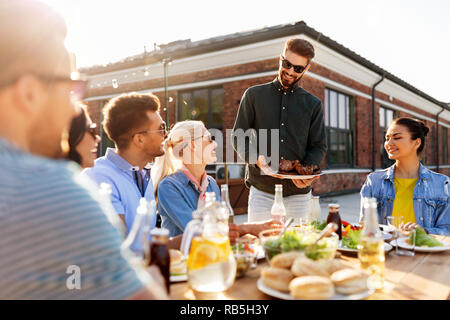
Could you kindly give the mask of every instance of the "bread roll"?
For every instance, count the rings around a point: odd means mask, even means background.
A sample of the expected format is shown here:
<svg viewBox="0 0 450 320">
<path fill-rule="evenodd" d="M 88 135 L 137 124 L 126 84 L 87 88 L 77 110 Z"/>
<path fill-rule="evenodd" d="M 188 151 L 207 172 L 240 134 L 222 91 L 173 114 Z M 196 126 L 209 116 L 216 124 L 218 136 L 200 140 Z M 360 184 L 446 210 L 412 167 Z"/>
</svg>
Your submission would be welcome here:
<svg viewBox="0 0 450 320">
<path fill-rule="evenodd" d="M 279 254 L 275 256 L 271 259 L 270 263 L 272 267 L 281 268 L 285 268 L 290 269 L 295 259 L 304 255 L 303 253 L 296 251 L 292 251 L 285 253 Z"/>
<path fill-rule="evenodd" d="M 337 271 L 347 268 L 346 266 L 341 263 L 338 259 L 324 259 L 320 261 L 320 262 L 329 275 L 330 275 Z"/>
<path fill-rule="evenodd" d="M 269 267 L 261 271 L 261 276 L 263 284 L 273 289 L 278 290 L 284 292 L 289 292 L 289 284 L 294 277 L 290 271 L 286 269 L 280 268 Z"/>
<path fill-rule="evenodd" d="M 333 284 L 328 277 L 314 276 L 304 276 L 302 277 L 297 277 L 291 281 L 289 287 L 291 296 L 297 299 L 308 299 L 312 300 L 321 299 L 328 299 L 332 297 L 335 293 Z"/>
<path fill-rule="evenodd" d="M 364 291 L 368 289 L 367 282 L 368 278 L 368 274 L 361 270 L 357 270 L 348 268 L 334 272 L 331 276 L 331 280 L 335 286 L 336 292 L 347 295 Z"/>
<path fill-rule="evenodd" d="M 302 256 L 295 259 L 293 264 L 291 268 L 292 273 L 296 276 L 300 277 L 301 276 L 310 276 L 315 275 L 320 276 L 329 277 L 328 271 L 324 267 L 320 262 L 312 260 L 304 256 Z"/>
</svg>

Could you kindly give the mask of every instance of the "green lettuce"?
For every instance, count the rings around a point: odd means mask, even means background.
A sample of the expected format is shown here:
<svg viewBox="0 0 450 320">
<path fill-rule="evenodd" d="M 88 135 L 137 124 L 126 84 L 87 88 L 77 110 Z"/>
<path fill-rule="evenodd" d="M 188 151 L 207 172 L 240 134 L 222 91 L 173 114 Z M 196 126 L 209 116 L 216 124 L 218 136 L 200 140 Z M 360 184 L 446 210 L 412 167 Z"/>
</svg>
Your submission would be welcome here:
<svg viewBox="0 0 450 320">
<path fill-rule="evenodd" d="M 357 245 L 359 244 L 360 238 L 361 233 L 362 229 L 358 230 L 349 230 L 349 231 L 346 236 L 342 238 L 342 246 L 344 246 L 351 249 L 357 249 Z"/>
<path fill-rule="evenodd" d="M 416 246 L 422 246 L 433 247 L 442 246 L 444 245 L 433 237 L 429 235 L 421 228 L 417 228 L 416 231 Z M 413 236 L 410 232 L 409 241 L 408 241 L 411 245 L 413 242 Z"/>
</svg>

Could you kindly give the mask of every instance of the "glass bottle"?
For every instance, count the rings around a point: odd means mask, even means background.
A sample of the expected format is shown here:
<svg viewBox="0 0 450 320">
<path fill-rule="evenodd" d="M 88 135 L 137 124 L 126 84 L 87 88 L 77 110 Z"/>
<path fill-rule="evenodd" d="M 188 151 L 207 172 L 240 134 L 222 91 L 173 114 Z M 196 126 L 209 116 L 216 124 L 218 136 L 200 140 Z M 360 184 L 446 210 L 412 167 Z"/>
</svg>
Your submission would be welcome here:
<svg viewBox="0 0 450 320">
<path fill-rule="evenodd" d="M 234 224 L 234 212 L 229 199 L 229 192 L 228 185 L 226 184 L 222 184 L 221 187 L 221 199 L 224 205 L 226 206 L 228 213 L 229 219 L 228 217 L 228 222 Z"/>
<path fill-rule="evenodd" d="M 368 284 L 370 288 L 377 289 L 382 289 L 384 286 L 384 268 L 385 260 L 384 241 L 378 224 L 377 209 L 377 203 L 375 198 L 363 198 L 364 226 L 362 232 L 361 230 L 360 242 L 358 246 L 358 257 L 360 261 L 361 267 L 364 270 L 369 274 Z"/>
<path fill-rule="evenodd" d="M 311 201 L 311 209 L 309 219 L 310 222 L 316 221 L 320 221 L 321 216 L 321 212 L 320 201 L 319 203 L 320 197 L 318 196 L 312 196 Z"/>
<path fill-rule="evenodd" d="M 168 246 L 168 242 L 169 230 L 164 228 L 154 228 L 151 232 L 152 240 L 150 246 L 150 253 L 149 266 L 154 265 L 158 266 L 163 277 L 164 277 L 165 281 L 166 288 L 168 293 L 170 293 L 170 258 Z"/>
<path fill-rule="evenodd" d="M 271 218 L 275 221 L 277 221 L 283 224 L 285 223 L 286 215 L 286 211 L 285 207 L 283 203 L 283 196 L 282 185 L 280 184 L 276 184 L 275 187 L 275 196 L 274 203 L 271 209 Z"/>
<path fill-rule="evenodd" d="M 141 198 L 133 224 L 128 235 L 122 244 L 121 248 L 123 255 L 129 258 L 133 263 L 142 264 L 147 266 L 150 258 L 149 253 L 149 244 L 148 240 L 149 236 L 152 217 L 152 213 L 156 205 L 155 200 L 152 200 L 149 205 L 145 198 Z"/>
<path fill-rule="evenodd" d="M 338 235 L 340 240 L 342 239 L 342 225 L 341 218 L 339 212 L 340 205 L 332 203 L 328 205 L 329 209 L 329 213 L 327 219 L 327 225 L 331 222 L 332 222 L 336 223 L 338 227 L 335 233 Z"/>
<path fill-rule="evenodd" d="M 123 240 L 125 238 L 126 230 L 125 226 L 123 222 L 119 217 L 112 205 L 111 200 L 112 188 L 110 184 L 102 182 L 100 185 L 99 192 L 102 201 L 101 204 L 104 211 L 108 219 L 113 226 L 118 230 L 121 235 Z"/>
</svg>

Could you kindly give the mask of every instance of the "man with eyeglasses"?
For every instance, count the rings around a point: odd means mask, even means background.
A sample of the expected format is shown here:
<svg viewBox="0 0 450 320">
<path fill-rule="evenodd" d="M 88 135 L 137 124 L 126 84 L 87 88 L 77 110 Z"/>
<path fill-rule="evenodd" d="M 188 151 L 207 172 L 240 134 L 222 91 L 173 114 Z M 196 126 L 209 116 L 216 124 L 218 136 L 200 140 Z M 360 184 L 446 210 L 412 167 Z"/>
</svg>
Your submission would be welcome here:
<svg viewBox="0 0 450 320">
<path fill-rule="evenodd" d="M 241 158 L 247 163 L 246 184 L 250 189 L 248 208 L 248 222 L 268 219 L 274 199 L 275 184 L 283 184 L 283 194 L 287 215 L 299 218 L 307 218 L 310 209 L 311 185 L 318 177 L 309 180 L 289 179 L 282 179 L 276 174 L 269 170 L 264 155 L 260 152 L 258 143 L 251 142 L 246 144 L 245 148 L 241 148 L 238 143 L 240 132 L 249 130 L 253 131 L 256 137 L 260 136 L 262 128 L 267 130 L 267 150 L 272 150 L 272 144 L 277 144 L 273 147 L 279 150 L 279 159 L 271 158 L 271 168 L 277 168 L 281 160 L 298 160 L 302 164 L 311 165 L 319 165 L 326 153 L 327 148 L 322 104 L 320 100 L 299 86 L 299 81 L 309 69 L 314 55 L 314 48 L 307 40 L 294 38 L 287 41 L 279 60 L 279 68 L 277 77 L 271 82 L 251 87 L 243 95 L 233 130 L 233 146 Z M 279 141 L 271 141 L 271 130 L 278 130 L 279 136 Z M 257 159 L 255 163 L 249 163 L 252 158 Z"/>
<path fill-rule="evenodd" d="M 128 298 L 143 299 L 147 298 L 166 299 L 168 295 L 157 279 L 141 266 L 132 266 L 122 254 L 120 247 L 122 239 L 117 229 L 111 224 L 102 208 L 107 207 L 92 184 L 78 175 L 78 167 L 63 158 L 67 152 L 68 127 L 76 111 L 71 100 L 80 99 L 85 88 L 85 82 L 72 79 L 69 54 L 65 48 L 66 25 L 60 15 L 43 3 L 31 0 L 0 0 L 0 120 L 0 299 L 38 300 L 53 299 L 123 299 Z"/>
<path fill-rule="evenodd" d="M 86 169 L 81 173 L 87 175 L 98 184 L 107 183 L 111 185 L 112 189 L 111 202 L 116 212 L 125 224 L 127 233 L 131 230 L 137 211 L 141 196 L 150 201 L 155 199 L 150 172 L 150 165 L 155 158 L 164 154 L 163 143 L 167 135 L 166 125 L 159 114 L 160 102 L 154 94 L 142 94 L 132 93 L 119 95 L 109 101 L 103 110 L 104 117 L 103 124 L 104 129 L 110 140 L 114 142 L 115 148 L 108 148 L 104 156 L 96 159 L 94 166 Z M 151 229 L 157 225 L 157 217 L 155 210 L 151 224 Z"/>
</svg>

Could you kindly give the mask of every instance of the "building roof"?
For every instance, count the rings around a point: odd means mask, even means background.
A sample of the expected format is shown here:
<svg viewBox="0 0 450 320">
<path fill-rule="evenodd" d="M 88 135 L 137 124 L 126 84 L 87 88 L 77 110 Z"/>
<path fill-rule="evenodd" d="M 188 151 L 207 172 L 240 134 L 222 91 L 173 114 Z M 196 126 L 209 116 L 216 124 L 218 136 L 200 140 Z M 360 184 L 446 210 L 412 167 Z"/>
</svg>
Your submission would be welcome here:
<svg viewBox="0 0 450 320">
<path fill-rule="evenodd" d="M 94 66 L 87 68 L 80 69 L 80 72 L 91 75 L 120 70 L 158 62 L 168 58 L 173 60 L 236 47 L 293 35 L 303 34 L 339 53 L 365 67 L 381 76 L 384 74 L 385 78 L 390 80 L 433 103 L 439 105 L 445 109 L 450 111 L 449 104 L 439 101 L 378 66 L 332 39 L 310 27 L 304 21 L 294 22 L 294 23 L 278 25 L 255 30 L 240 32 L 206 39 L 193 42 L 189 39 L 175 41 L 164 45 L 160 45 L 158 49 L 140 54 L 128 57 L 116 62 L 101 66 Z"/>
</svg>

